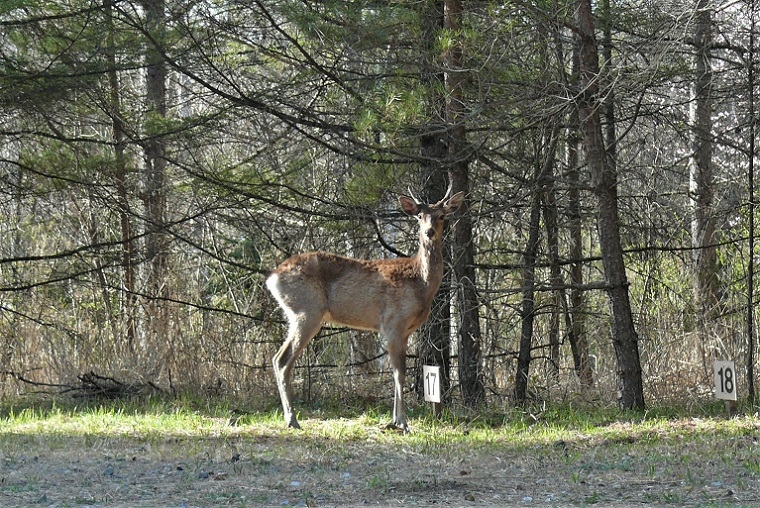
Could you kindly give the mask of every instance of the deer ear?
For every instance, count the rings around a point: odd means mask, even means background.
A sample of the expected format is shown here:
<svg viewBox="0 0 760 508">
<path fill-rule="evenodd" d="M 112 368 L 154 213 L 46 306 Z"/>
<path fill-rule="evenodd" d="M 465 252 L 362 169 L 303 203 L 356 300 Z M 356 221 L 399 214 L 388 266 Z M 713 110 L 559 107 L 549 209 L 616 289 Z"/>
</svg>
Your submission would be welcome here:
<svg viewBox="0 0 760 508">
<path fill-rule="evenodd" d="M 459 209 L 459 208 L 463 202 L 464 198 L 464 192 L 460 191 L 450 198 L 444 205 L 444 209 L 447 214 L 455 211 Z"/>
<path fill-rule="evenodd" d="M 404 196 L 399 196 L 399 202 L 403 211 L 408 215 L 412 216 L 416 216 L 419 212 L 419 208 L 416 202 L 412 199 L 408 197 Z"/>
</svg>

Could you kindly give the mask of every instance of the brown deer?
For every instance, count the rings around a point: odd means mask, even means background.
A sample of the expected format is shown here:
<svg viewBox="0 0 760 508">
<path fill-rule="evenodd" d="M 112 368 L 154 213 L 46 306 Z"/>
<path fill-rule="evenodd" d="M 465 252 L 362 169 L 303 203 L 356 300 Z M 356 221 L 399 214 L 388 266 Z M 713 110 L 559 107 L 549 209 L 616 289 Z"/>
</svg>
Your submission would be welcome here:
<svg viewBox="0 0 760 508">
<path fill-rule="evenodd" d="M 267 286 L 283 310 L 289 325 L 287 338 L 273 359 L 274 371 L 287 425 L 293 428 L 300 428 L 293 410 L 291 380 L 294 365 L 306 346 L 322 327 L 323 322 L 335 323 L 353 328 L 380 332 L 385 338 L 394 378 L 393 424 L 405 432 L 409 431 L 403 398 L 406 364 L 406 349 L 409 335 L 428 319 L 432 301 L 441 284 L 443 272 L 442 241 L 444 218 L 459 208 L 464 198 L 462 191 L 451 197 L 451 184 L 443 199 L 434 204 L 423 204 L 414 197 L 401 196 L 399 200 L 402 210 L 408 215 L 417 217 L 419 224 L 419 251 L 414 257 L 376 260 L 360 260 L 323 252 L 309 252 L 291 257 L 278 266 L 267 280 Z"/>
</svg>

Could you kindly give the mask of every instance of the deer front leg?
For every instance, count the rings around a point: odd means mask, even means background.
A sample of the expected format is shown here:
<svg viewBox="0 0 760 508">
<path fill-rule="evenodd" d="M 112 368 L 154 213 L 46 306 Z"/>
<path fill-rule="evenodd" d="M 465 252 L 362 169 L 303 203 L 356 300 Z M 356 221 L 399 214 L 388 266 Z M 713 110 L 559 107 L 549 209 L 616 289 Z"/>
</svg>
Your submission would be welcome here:
<svg viewBox="0 0 760 508">
<path fill-rule="evenodd" d="M 404 396 L 403 392 L 404 388 L 406 369 L 406 347 L 408 336 L 406 337 L 389 337 L 387 347 L 393 372 L 394 384 L 393 425 L 399 428 L 405 433 L 410 432 L 406 417 L 405 410 Z"/>
</svg>

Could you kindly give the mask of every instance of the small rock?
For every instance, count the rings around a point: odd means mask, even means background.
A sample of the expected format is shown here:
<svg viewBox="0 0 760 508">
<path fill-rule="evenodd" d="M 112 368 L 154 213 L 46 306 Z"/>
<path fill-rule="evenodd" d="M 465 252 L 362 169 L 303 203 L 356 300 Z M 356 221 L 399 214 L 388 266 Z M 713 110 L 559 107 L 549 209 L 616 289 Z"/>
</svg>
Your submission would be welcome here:
<svg viewBox="0 0 760 508">
<path fill-rule="evenodd" d="M 464 496 L 464 498 L 465 500 L 473 502 L 475 501 L 475 498 L 473 494 L 469 493 Z"/>
</svg>

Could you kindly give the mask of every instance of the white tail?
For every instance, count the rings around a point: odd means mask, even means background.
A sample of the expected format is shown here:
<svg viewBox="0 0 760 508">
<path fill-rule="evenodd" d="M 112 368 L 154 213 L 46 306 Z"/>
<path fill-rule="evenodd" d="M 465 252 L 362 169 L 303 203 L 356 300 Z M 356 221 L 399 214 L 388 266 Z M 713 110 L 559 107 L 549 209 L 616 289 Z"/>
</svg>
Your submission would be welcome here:
<svg viewBox="0 0 760 508">
<path fill-rule="evenodd" d="M 323 322 L 332 322 L 353 328 L 377 331 L 384 336 L 394 375 L 394 397 L 393 424 L 408 432 L 403 394 L 408 336 L 428 319 L 432 301 L 441 284 L 443 272 L 442 243 L 443 226 L 446 215 L 458 209 L 464 198 L 462 191 L 451 197 L 450 185 L 445 197 L 435 204 L 422 204 L 415 198 L 401 196 L 399 200 L 402 210 L 408 215 L 417 217 L 419 224 L 419 250 L 415 257 L 377 260 L 359 260 L 323 252 L 310 252 L 291 257 L 278 266 L 267 280 L 267 286 L 284 311 L 289 327 L 287 338 L 272 360 L 283 408 L 285 420 L 289 427 L 300 428 L 292 406 L 291 376 L 295 363 L 308 343 L 320 330 Z"/>
</svg>

